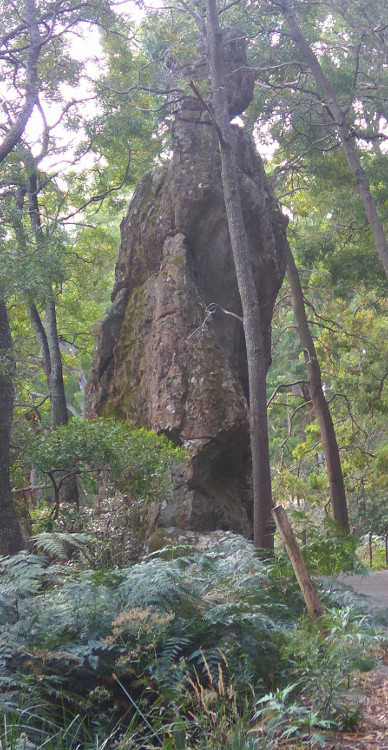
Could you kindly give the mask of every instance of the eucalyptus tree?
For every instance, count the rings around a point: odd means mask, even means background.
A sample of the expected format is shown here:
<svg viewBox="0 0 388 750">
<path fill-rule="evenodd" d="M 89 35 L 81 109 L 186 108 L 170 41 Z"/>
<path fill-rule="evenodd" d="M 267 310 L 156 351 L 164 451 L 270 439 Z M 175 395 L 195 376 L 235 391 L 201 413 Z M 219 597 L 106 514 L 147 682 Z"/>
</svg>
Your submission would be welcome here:
<svg viewBox="0 0 388 750">
<path fill-rule="evenodd" d="M 57 77 L 59 68 L 69 72 L 74 63 L 63 55 L 63 38 L 78 34 L 81 26 L 94 24 L 108 28 L 112 20 L 111 3 L 107 0 L 86 0 L 80 3 L 75 0 L 17 0 L 11 3 L 7 0 L 1 1 L 2 31 L 0 37 L 0 67 L 2 79 L 1 93 L 2 105 L 0 128 L 3 137 L 0 146 L 0 164 L 18 143 L 34 110 L 39 109 L 41 97 L 52 96 L 52 82 Z"/>
<path fill-rule="evenodd" d="M 217 7 L 213 0 L 208 1 L 208 35 L 210 70 L 215 118 L 220 134 L 220 146 L 223 169 L 222 173 L 229 230 L 233 250 L 239 289 L 242 302 L 249 371 L 251 419 L 251 442 L 253 457 L 253 483 L 256 488 L 255 539 L 261 534 L 270 515 L 272 502 L 268 455 L 268 439 L 265 395 L 265 375 L 260 370 L 262 360 L 258 330 L 260 322 L 260 310 L 255 309 L 255 295 L 250 280 L 250 259 L 247 251 L 245 230 L 235 177 L 236 165 L 233 160 L 226 95 L 226 84 L 220 45 L 220 30 L 218 22 Z M 312 336 L 309 329 L 298 271 L 292 253 L 289 249 L 287 270 L 293 302 L 294 313 L 307 368 L 310 398 L 319 424 L 328 473 L 330 494 L 335 519 L 345 532 L 349 532 L 349 524 L 345 489 L 338 447 L 333 423 L 322 385 L 320 369 Z M 254 451 L 258 451 L 261 459 L 255 461 Z"/>
<path fill-rule="evenodd" d="M 49 214 L 42 219 L 42 210 L 46 209 L 50 210 L 50 204 L 47 200 L 47 192 L 53 206 L 53 187 L 50 180 L 38 170 L 37 161 L 26 144 L 22 149 L 20 145 L 14 153 L 15 168 L 13 172 L 14 188 L 7 197 L 7 206 L 3 208 L 3 218 L 7 219 L 8 235 L 4 243 L 2 275 L 7 277 L 3 282 L 12 285 L 14 293 L 18 293 L 25 304 L 41 355 L 51 409 L 51 424 L 54 429 L 68 422 L 68 413 L 63 375 L 62 356 L 57 321 L 56 300 L 66 276 L 65 236 Z M 78 498 L 76 485 L 72 479 L 72 486 L 66 485 L 67 495 L 73 499 Z M 43 192 L 46 192 L 46 206 L 42 201 Z M 42 306 L 45 312 L 44 319 L 41 313 Z M 46 181 L 46 191 L 42 188 Z"/>
<path fill-rule="evenodd" d="M 280 7 L 290 29 L 291 35 L 313 75 L 317 85 L 322 93 L 324 101 L 328 109 L 329 114 L 333 121 L 334 128 L 356 182 L 374 238 L 375 246 L 386 274 L 388 278 L 388 241 L 371 192 L 368 179 L 362 166 L 361 161 L 354 143 L 355 133 L 352 129 L 352 125 L 347 122 L 345 112 L 341 106 L 335 91 L 328 78 L 325 74 L 317 56 L 312 49 L 302 32 L 295 15 L 291 8 L 285 4 Z"/>
<path fill-rule="evenodd" d="M 4 300 L 0 300 L 0 516 L 1 520 L 0 527 L 0 554 L 14 554 L 24 547 L 24 542 L 19 522 L 16 513 L 12 497 L 9 472 L 10 437 L 12 423 L 14 396 L 13 374 L 14 366 L 12 338 L 8 320 L 7 311 Z"/>
<path fill-rule="evenodd" d="M 212 94 L 212 107 L 220 145 L 223 187 L 227 221 L 242 309 L 248 369 L 250 425 L 250 437 L 252 460 L 252 474 L 254 513 L 254 540 L 256 545 L 270 550 L 273 546 L 273 532 L 270 526 L 272 507 L 271 475 L 270 470 L 266 397 L 266 362 L 261 309 L 254 280 L 253 265 L 243 214 L 233 136 L 227 96 L 227 82 L 224 61 L 223 40 L 216 0 L 207 0 L 207 34 L 209 69 Z"/>
<path fill-rule="evenodd" d="M 2 218 L 6 228 L 2 241 L 1 287 L 6 299 L 21 286 L 41 346 L 53 408 L 53 424 L 60 424 L 68 419 L 63 385 L 61 357 L 56 319 L 55 296 L 51 280 L 46 284 L 49 269 L 53 270 L 56 255 L 58 260 L 61 230 L 56 231 L 49 241 L 42 224 L 39 194 L 42 188 L 40 162 L 49 156 L 56 161 L 56 176 L 64 168 L 67 159 L 77 161 L 88 148 L 84 143 L 74 148 L 75 133 L 79 132 L 85 113 L 85 103 L 95 94 L 83 91 L 81 83 L 89 77 L 83 73 L 84 64 L 73 53 L 71 42 L 85 28 L 98 27 L 108 31 L 115 23 L 109 0 L 86 0 L 80 4 L 72 0 L 46 1 L 34 0 L 18 0 L 14 3 L 2 2 L 2 32 L 0 36 L 1 110 L 0 131 L 2 138 L 0 145 L 0 194 Z M 8 446 L 10 418 L 13 410 L 12 372 L 8 370 L 3 396 L 8 394 L 7 425 L 3 437 Z M 11 353 L 6 306 L 2 305 L 2 348 Z M 9 504 L 8 458 L 1 463 L 4 473 L 4 502 Z M 45 329 L 38 310 L 44 287 L 46 296 L 47 324 Z M 16 240 L 13 261 L 9 264 L 11 239 Z M 44 208 L 45 221 L 53 209 L 49 201 Z M 37 299 L 30 293 L 33 284 L 40 289 Z M 67 145 L 60 147 L 60 141 L 67 130 L 68 136 Z M 34 252 L 38 262 L 33 269 L 31 261 Z M 56 249 L 50 260 L 49 246 Z M 51 226 L 60 225 L 51 217 Z M 46 171 L 44 183 L 50 182 Z M 70 145 L 74 150 L 68 157 Z M 5 448 L 4 457 L 10 452 Z"/>
<path fill-rule="evenodd" d="M 377 0 L 372 3 L 362 0 L 350 3 L 345 0 L 317 3 L 265 0 L 255 6 L 260 9 L 257 34 L 263 46 L 256 45 L 259 90 L 257 103 L 260 121 L 269 123 L 287 154 L 287 167 L 292 169 L 294 179 L 292 189 L 298 184 L 305 156 L 315 152 L 325 153 L 333 148 L 342 147 L 355 185 L 359 193 L 378 254 L 386 275 L 388 275 L 388 247 L 384 224 L 384 206 L 379 207 L 375 189 L 364 168 L 365 157 L 371 149 L 378 150 L 387 138 L 386 128 L 387 96 L 387 74 L 384 62 L 387 53 L 385 33 L 385 5 Z"/>
<path fill-rule="evenodd" d="M 6 71 L 3 81 L 7 84 L 7 78 L 13 79 L 13 85 L 17 81 L 19 85 L 14 86 L 17 93 L 17 98 L 11 102 L 3 101 L 3 115 L 5 115 L 5 122 L 1 124 L 3 138 L 0 144 L 0 163 L 4 160 L 17 143 L 22 135 L 36 103 L 39 91 L 38 63 L 43 43 L 43 38 L 40 33 L 37 9 L 35 0 L 25 0 L 24 4 L 19 3 L 19 8 L 13 4 L 2 2 L 2 16 L 3 30 L 0 39 L 1 63 L 2 74 Z"/>
<path fill-rule="evenodd" d="M 47 215 L 42 222 L 42 211 L 45 207 L 41 197 L 44 175 L 37 170 L 31 152 L 26 152 L 27 157 L 22 172 L 22 180 L 15 194 L 15 204 L 11 212 L 14 248 L 8 257 L 9 263 L 14 263 L 17 275 L 23 272 L 14 282 L 25 304 L 41 355 L 47 386 L 51 410 L 51 424 L 54 429 L 60 425 L 67 424 L 69 417 L 63 377 L 63 367 L 57 319 L 57 299 L 68 272 L 69 260 L 66 256 L 66 235 Z M 44 318 L 41 311 L 43 306 Z"/>
<path fill-rule="evenodd" d="M 10 481 L 10 442 L 14 403 L 14 371 L 15 367 L 13 345 L 6 303 L 7 295 L 0 283 L 0 515 L 1 519 L 0 534 L 0 554 L 14 554 L 24 547 L 24 542 L 21 527 L 16 512 L 13 500 Z M 8 155 L 13 146 L 11 137 L 4 149 L 4 155 Z M 0 249 L 4 240 L 5 230 L 3 225 L 0 230 Z"/>
<path fill-rule="evenodd" d="M 289 199 L 294 217 L 289 227 L 289 237 L 298 265 L 308 326 L 314 347 L 312 361 L 316 357 L 319 363 L 324 394 L 330 410 L 341 458 L 351 528 L 361 535 L 371 528 L 380 534 L 384 529 L 386 486 L 384 457 L 387 450 L 387 326 L 385 280 L 375 260 L 371 235 L 362 221 L 361 206 L 349 189 L 347 166 L 341 150 L 333 150 L 324 161 L 330 161 L 331 184 L 327 180 L 328 166 L 309 165 L 310 178 L 303 191 L 298 191 Z M 314 420 L 310 394 L 302 383 L 289 390 L 286 397 L 281 397 L 279 387 L 287 378 L 287 382 L 306 380 L 308 364 L 304 367 L 297 354 L 297 331 L 292 318 L 289 287 L 285 286 L 274 322 L 274 344 L 271 386 L 276 395 L 270 405 L 271 443 L 276 491 L 283 496 L 305 498 L 308 505 L 322 507 L 329 490 L 319 429 Z M 332 216 L 330 210 L 334 199 L 336 206 Z"/>
<path fill-rule="evenodd" d="M 308 391 L 319 426 L 327 470 L 330 496 L 334 518 L 342 529 L 346 532 L 350 532 L 345 486 L 337 440 L 330 409 L 324 391 L 319 363 L 313 337 L 310 330 L 307 318 L 303 293 L 297 266 L 291 251 L 289 251 L 287 267 L 287 274 L 290 285 L 293 309 L 308 376 Z"/>
<path fill-rule="evenodd" d="M 290 231 L 290 238 L 302 272 L 303 290 L 307 306 L 309 322 L 321 367 L 326 397 L 330 405 L 341 450 L 342 463 L 352 524 L 359 531 L 364 528 L 368 517 L 382 517 L 386 485 L 381 473 L 384 464 L 380 458 L 387 448 L 386 420 L 388 397 L 386 282 L 375 259 L 372 237 L 362 218 L 362 209 L 356 195 L 349 190 L 346 162 L 341 151 L 333 151 L 327 156 L 333 176 L 331 183 L 327 183 L 327 164 L 325 170 L 315 169 L 309 188 L 293 196 L 292 206 L 294 221 Z M 376 169 L 376 160 L 372 153 L 370 163 L 365 159 L 365 167 L 372 172 Z M 336 207 L 331 215 L 330 208 L 334 200 Z M 368 508 L 361 520 L 362 508 Z"/>
</svg>

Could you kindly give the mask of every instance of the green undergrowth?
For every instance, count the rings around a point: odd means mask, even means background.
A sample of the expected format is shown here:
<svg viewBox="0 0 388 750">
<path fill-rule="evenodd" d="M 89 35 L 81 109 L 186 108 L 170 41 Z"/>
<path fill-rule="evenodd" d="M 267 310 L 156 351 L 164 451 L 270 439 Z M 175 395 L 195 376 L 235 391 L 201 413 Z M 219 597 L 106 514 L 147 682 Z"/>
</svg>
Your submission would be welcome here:
<svg viewBox="0 0 388 750">
<path fill-rule="evenodd" d="M 357 552 L 359 557 L 363 564 L 375 570 L 378 570 L 388 568 L 387 548 L 386 535 L 381 535 L 373 534 L 370 541 L 369 534 L 367 534 L 361 537 Z"/>
<path fill-rule="evenodd" d="M 0 710 L 3 718 L 0 732 L 1 750 L 128 748 L 178 750 L 217 748 L 241 749 L 271 747 L 268 739 L 289 731 L 289 736 L 302 739 L 334 724 L 348 728 L 351 723 L 349 708 L 342 708 L 341 695 L 355 667 L 366 666 L 365 655 L 375 639 L 366 621 L 356 617 L 350 608 L 328 610 L 323 633 L 305 617 L 303 600 L 285 559 L 264 564 L 249 541 L 227 532 L 208 552 L 186 546 L 166 548 L 129 567 L 93 570 L 50 562 L 45 554 L 21 554 L 1 560 L 0 581 Z M 53 552 L 62 540 L 39 537 L 39 544 Z M 82 545 L 84 538 L 78 534 L 76 545 Z"/>
</svg>

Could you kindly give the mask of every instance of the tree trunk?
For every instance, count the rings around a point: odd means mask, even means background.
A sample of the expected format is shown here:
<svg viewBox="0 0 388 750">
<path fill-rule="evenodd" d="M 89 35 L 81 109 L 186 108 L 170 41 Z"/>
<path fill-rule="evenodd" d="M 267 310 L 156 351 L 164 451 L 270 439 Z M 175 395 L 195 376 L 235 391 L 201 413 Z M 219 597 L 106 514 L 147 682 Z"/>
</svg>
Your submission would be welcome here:
<svg viewBox="0 0 388 750">
<path fill-rule="evenodd" d="M 13 376 L 14 365 L 12 341 L 9 325 L 7 311 L 4 301 L 0 299 L 0 555 L 12 555 L 23 549 L 24 545 L 22 533 L 13 502 L 10 483 L 9 468 L 10 437 L 12 422 L 14 397 Z"/>
<path fill-rule="evenodd" d="M 308 612 L 313 619 L 318 621 L 324 612 L 314 584 L 308 572 L 307 567 L 296 538 L 285 511 L 282 506 L 276 506 L 273 510 L 273 515 L 282 540 L 285 546 L 298 582 L 304 598 Z"/>
<path fill-rule="evenodd" d="M 294 315 L 305 360 L 308 375 L 309 391 L 315 415 L 319 424 L 328 477 L 330 496 L 334 518 L 345 532 L 350 533 L 345 489 L 340 458 L 335 431 L 328 404 L 325 397 L 322 385 L 320 368 L 316 353 L 314 342 L 309 328 L 305 310 L 303 295 L 298 271 L 291 251 L 289 248 L 287 267 L 287 274 L 291 289 L 292 300 Z"/>
<path fill-rule="evenodd" d="M 68 416 L 63 377 L 62 360 L 58 338 L 55 301 L 52 290 L 49 291 L 49 300 L 46 307 L 46 326 L 43 325 L 39 312 L 34 304 L 28 306 L 30 320 L 43 356 L 43 361 L 47 382 L 50 399 L 51 409 L 51 420 L 53 428 L 68 423 Z"/>
<path fill-rule="evenodd" d="M 288 23 L 292 37 L 306 61 L 323 95 L 332 117 L 344 152 L 357 184 L 367 217 L 370 228 L 373 234 L 375 247 L 388 278 L 388 242 L 372 196 L 367 178 L 354 145 L 353 137 L 349 126 L 338 102 L 334 90 L 324 74 L 318 59 L 303 35 L 298 25 L 294 14 L 287 7 L 283 7 L 282 12 Z"/>
<path fill-rule="evenodd" d="M 54 428 L 68 423 L 68 416 L 63 378 L 62 359 L 59 343 L 57 327 L 56 309 L 54 295 L 51 289 L 49 293 L 49 299 L 46 308 L 46 329 L 47 343 L 50 356 L 50 371 L 48 381 L 51 404 L 52 418 L 52 424 Z"/>
<path fill-rule="evenodd" d="M 222 33 L 219 26 L 216 0 L 208 0 L 208 26 L 207 30 L 208 44 L 209 67 L 213 96 L 213 108 L 220 145 L 222 168 L 222 181 L 228 226 L 243 314 L 243 322 L 247 353 L 249 388 L 250 430 L 254 508 L 254 543 L 259 547 L 273 551 L 272 496 L 269 455 L 266 398 L 266 374 L 267 366 L 263 333 L 262 316 L 254 279 L 253 269 L 242 211 L 238 172 L 234 150 L 234 133 L 230 122 L 225 81 L 224 60 Z"/>
<path fill-rule="evenodd" d="M 27 305 L 30 321 L 43 357 L 43 364 L 47 381 L 48 384 L 51 368 L 50 353 L 48 345 L 46 333 L 40 316 L 35 304 Z"/>
<path fill-rule="evenodd" d="M 58 336 L 55 297 L 52 287 L 47 290 L 48 300 L 46 306 L 46 318 L 44 326 L 35 304 L 29 305 L 29 316 L 42 352 L 50 399 L 51 409 L 51 421 L 54 428 L 68 423 L 68 415 L 63 377 L 62 358 Z M 43 236 L 38 199 L 38 182 L 36 169 L 32 166 L 27 185 L 29 215 L 37 246 L 43 242 Z M 65 502 L 74 502 L 78 505 L 79 496 L 77 482 L 75 476 L 69 476 L 62 484 L 60 495 L 60 499 Z"/>
<path fill-rule="evenodd" d="M 49 299 L 46 308 L 46 327 L 47 345 L 50 357 L 50 370 L 48 378 L 48 382 L 51 405 L 51 409 L 52 425 L 54 429 L 60 425 L 64 425 L 68 423 L 68 415 L 63 377 L 62 361 L 57 328 L 56 308 L 54 295 L 52 289 L 49 291 Z M 63 482 L 60 488 L 59 494 L 59 498 L 61 502 L 69 503 L 79 505 L 79 495 L 76 477 L 70 475 Z"/>
</svg>

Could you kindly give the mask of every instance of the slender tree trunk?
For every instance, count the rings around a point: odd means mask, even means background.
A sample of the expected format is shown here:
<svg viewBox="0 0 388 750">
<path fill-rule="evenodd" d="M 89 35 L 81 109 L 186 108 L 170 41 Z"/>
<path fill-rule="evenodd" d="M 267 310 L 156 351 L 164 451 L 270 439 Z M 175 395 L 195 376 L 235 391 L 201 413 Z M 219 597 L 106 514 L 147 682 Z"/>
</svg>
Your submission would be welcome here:
<svg viewBox="0 0 388 750">
<path fill-rule="evenodd" d="M 62 357 L 60 349 L 57 325 L 56 306 L 54 293 L 51 286 L 47 291 L 48 297 L 46 307 L 45 326 L 35 305 L 29 305 L 29 316 L 42 352 L 50 399 L 51 409 L 51 419 L 53 428 L 69 423 L 63 376 Z M 37 174 L 33 165 L 27 183 L 28 209 L 32 230 L 33 229 L 37 246 L 41 245 L 44 239 L 41 224 L 41 220 L 38 199 L 38 183 Z M 76 477 L 70 476 L 63 482 L 60 493 L 60 499 L 65 502 L 74 502 L 78 505 L 79 495 Z M 34 161 L 31 155 L 32 166 Z"/>
<path fill-rule="evenodd" d="M 308 65 L 323 95 L 336 127 L 341 143 L 344 152 L 357 184 L 367 217 L 370 228 L 373 234 L 375 247 L 388 278 L 388 242 L 371 193 L 368 180 L 362 166 L 354 144 L 352 133 L 337 99 L 333 88 L 324 74 L 318 59 L 303 35 L 298 25 L 294 13 L 286 6 L 282 6 L 282 12 L 288 23 L 292 36 Z"/>
<path fill-rule="evenodd" d="M 68 414 L 64 384 L 63 378 L 62 357 L 59 344 L 57 325 L 56 308 L 54 294 L 50 288 L 46 311 L 45 327 L 47 347 L 49 354 L 50 368 L 47 380 L 48 384 L 51 406 L 51 411 L 52 425 L 54 429 L 59 426 L 68 424 Z M 70 475 L 62 482 L 59 492 L 59 497 L 56 502 L 74 503 L 78 506 L 79 502 L 79 494 L 77 480 L 75 476 Z"/>
<path fill-rule="evenodd" d="M 243 321 L 247 353 L 249 387 L 250 431 L 254 509 L 254 539 L 256 546 L 273 550 L 272 497 L 269 455 L 266 398 L 266 372 L 267 368 L 261 311 L 254 279 L 253 268 L 242 211 L 238 172 L 234 149 L 234 135 L 229 116 L 225 78 L 222 32 L 219 26 L 216 0 L 208 0 L 208 22 L 207 27 L 209 66 L 213 97 L 213 108 L 220 145 L 222 168 L 222 179 L 227 220 L 243 314 Z"/>
<path fill-rule="evenodd" d="M 39 313 L 34 303 L 29 305 L 27 305 L 30 321 L 43 357 L 43 362 L 46 378 L 48 384 L 51 368 L 50 353 L 48 345 L 46 333 Z"/>
<path fill-rule="evenodd" d="M 30 318 L 42 350 L 50 395 L 52 416 L 52 424 L 54 428 L 60 425 L 67 424 L 68 417 L 63 377 L 62 360 L 58 336 L 55 298 L 51 285 L 48 290 L 48 300 L 46 306 L 46 318 L 44 327 L 35 305 L 30 306 Z M 38 248 L 44 242 L 38 198 L 38 179 L 32 155 L 30 155 L 30 173 L 27 181 L 28 209 L 31 225 Z"/>
<path fill-rule="evenodd" d="M 34 304 L 28 306 L 30 320 L 43 356 L 43 363 L 47 381 L 51 407 L 51 416 L 52 426 L 55 427 L 68 423 L 68 416 L 63 377 L 62 359 L 59 345 L 57 328 L 56 311 L 54 296 L 51 289 L 49 293 L 50 297 L 46 307 L 46 326 L 43 325 L 39 312 Z"/>
<path fill-rule="evenodd" d="M 295 319 L 304 356 L 308 375 L 309 391 L 315 415 L 319 424 L 328 477 L 330 496 L 334 518 L 346 533 L 350 532 L 345 489 L 339 452 L 335 431 L 328 404 L 325 397 L 322 384 L 320 368 L 316 353 L 314 342 L 309 328 L 305 310 L 303 295 L 298 270 L 290 249 L 288 250 L 287 274 L 291 289 L 292 301 Z"/>
<path fill-rule="evenodd" d="M 68 415 L 63 377 L 62 358 L 59 343 L 57 327 L 56 309 L 54 295 L 51 289 L 49 293 L 49 299 L 46 308 L 46 325 L 47 343 L 50 355 L 50 371 L 48 379 L 52 414 L 52 423 L 54 427 L 68 423 Z"/>
<path fill-rule="evenodd" d="M 13 555 L 25 547 L 20 525 L 16 513 L 12 497 L 9 473 L 10 445 L 10 437 L 12 422 L 14 397 L 13 376 L 14 365 L 12 341 L 7 312 L 4 301 L 0 299 L 0 555 Z"/>
</svg>

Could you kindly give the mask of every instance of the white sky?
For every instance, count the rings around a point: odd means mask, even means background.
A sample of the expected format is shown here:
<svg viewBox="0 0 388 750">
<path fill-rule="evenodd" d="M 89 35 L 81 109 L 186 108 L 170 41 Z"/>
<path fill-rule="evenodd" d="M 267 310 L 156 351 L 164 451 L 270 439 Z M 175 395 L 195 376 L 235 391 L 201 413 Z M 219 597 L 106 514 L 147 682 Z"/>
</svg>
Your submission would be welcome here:
<svg viewBox="0 0 388 750">
<path fill-rule="evenodd" d="M 76 99 L 90 99 L 80 105 L 83 110 L 87 109 L 88 115 L 98 114 L 98 105 L 93 98 L 93 82 L 103 70 L 104 66 L 102 50 L 99 38 L 99 33 L 96 27 L 84 25 L 76 37 L 75 33 L 70 39 L 71 56 L 83 63 L 83 75 L 77 88 L 66 85 L 62 85 L 62 93 L 64 101 L 57 104 L 50 102 L 49 106 L 42 100 L 49 126 L 53 124 L 59 119 L 64 103 Z M 71 163 L 75 149 L 82 138 L 82 132 L 78 134 L 67 132 L 65 128 L 58 126 L 55 131 L 59 147 L 62 151 L 62 156 L 46 158 L 41 164 L 42 168 L 49 169 L 58 169 L 58 158 L 63 170 Z M 26 134 L 30 142 L 34 143 L 33 153 L 38 154 L 40 150 L 39 142 L 42 132 L 43 123 L 39 112 L 36 107 L 26 129 Z M 268 131 L 255 133 L 255 139 L 260 153 L 267 158 L 271 157 L 278 146 L 272 139 Z M 138 23 L 146 12 L 140 10 L 132 0 L 126 0 L 117 4 L 116 11 Z M 90 154 L 83 157 L 82 168 L 93 165 L 94 156 Z"/>
<path fill-rule="evenodd" d="M 82 63 L 83 71 L 79 85 L 75 87 L 63 83 L 61 90 L 63 101 L 56 103 L 51 101 L 46 103 L 42 97 L 42 103 L 49 126 L 55 124 L 61 115 L 64 105 L 72 100 L 86 99 L 79 107 L 90 116 L 98 113 L 98 105 L 94 98 L 93 82 L 104 69 L 104 59 L 98 29 L 93 25 L 84 24 L 77 30 L 77 34 L 69 35 L 68 40 L 72 58 Z M 55 157 L 51 156 L 43 160 L 40 165 L 43 169 L 56 170 L 60 164 L 64 170 L 70 165 L 77 146 L 82 139 L 83 133 L 79 132 L 79 137 L 74 133 L 70 133 L 63 127 L 59 125 L 55 130 L 58 145 L 64 155 Z M 26 134 L 31 145 L 34 155 L 38 155 L 40 151 L 40 142 L 43 130 L 43 122 L 40 112 L 35 108 L 26 128 Z M 116 12 L 126 16 L 136 23 L 140 21 L 144 14 L 132 0 L 117 3 Z M 93 165 L 95 158 L 93 154 L 86 154 L 82 159 L 79 168 Z M 76 105 L 74 111 L 78 110 Z"/>
</svg>

